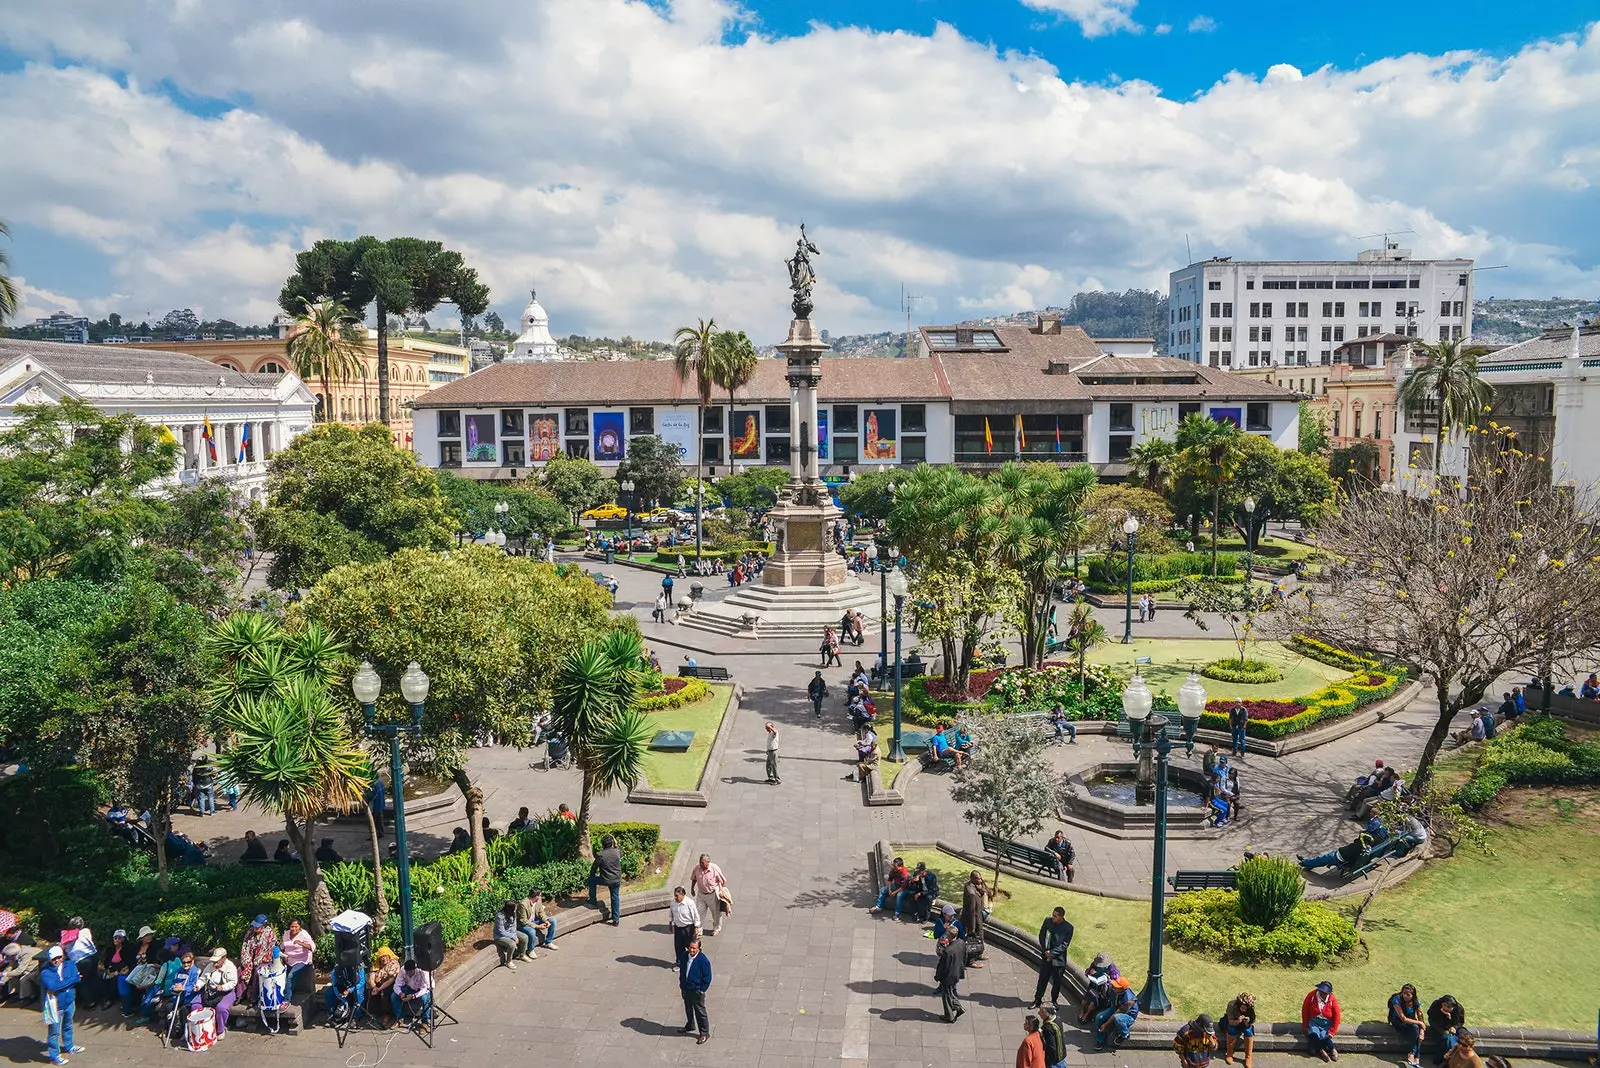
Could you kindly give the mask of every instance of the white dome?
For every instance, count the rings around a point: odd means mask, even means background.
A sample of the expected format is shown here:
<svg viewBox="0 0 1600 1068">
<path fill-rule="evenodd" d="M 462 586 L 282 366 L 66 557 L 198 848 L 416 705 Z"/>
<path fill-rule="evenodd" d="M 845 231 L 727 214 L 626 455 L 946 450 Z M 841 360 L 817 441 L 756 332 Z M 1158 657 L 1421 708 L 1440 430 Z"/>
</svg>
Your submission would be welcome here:
<svg viewBox="0 0 1600 1068">
<path fill-rule="evenodd" d="M 530 301 L 523 311 L 521 320 L 522 332 L 513 344 L 506 358 L 511 362 L 533 362 L 560 359 L 559 346 L 549 330 L 549 316 L 537 300 L 536 291 L 530 290 Z"/>
</svg>

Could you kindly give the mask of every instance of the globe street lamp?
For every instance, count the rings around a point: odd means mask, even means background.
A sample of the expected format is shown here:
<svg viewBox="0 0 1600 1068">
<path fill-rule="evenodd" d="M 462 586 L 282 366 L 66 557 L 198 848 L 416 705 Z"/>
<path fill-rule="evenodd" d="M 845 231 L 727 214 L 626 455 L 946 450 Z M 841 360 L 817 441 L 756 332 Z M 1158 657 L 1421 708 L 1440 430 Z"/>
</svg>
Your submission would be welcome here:
<svg viewBox="0 0 1600 1068">
<path fill-rule="evenodd" d="M 1247 497 L 1244 502 L 1244 506 L 1247 516 L 1247 569 L 1245 589 L 1248 596 L 1253 576 L 1253 555 L 1254 525 L 1253 518 L 1256 507 L 1256 502 L 1253 497 Z"/>
<path fill-rule="evenodd" d="M 632 556 L 631 516 L 634 490 L 636 483 L 630 479 L 624 479 L 618 484 L 624 496 L 626 512 L 626 533 L 628 556 Z"/>
<path fill-rule="evenodd" d="M 1153 698 L 1142 677 L 1135 673 L 1122 696 L 1124 712 L 1129 721 L 1136 754 L 1154 753 L 1155 759 L 1155 823 L 1148 974 L 1146 983 L 1138 998 L 1141 1011 L 1153 1015 L 1163 1015 L 1171 1011 L 1171 1002 L 1164 988 L 1162 950 L 1163 940 L 1168 764 L 1172 746 L 1167 734 L 1168 721 L 1160 714 L 1152 714 Z"/>
<path fill-rule="evenodd" d="M 1207 702 L 1207 695 L 1199 675 L 1192 670 L 1188 677 L 1176 694 L 1183 730 L 1183 739 L 1186 745 L 1188 755 L 1193 756 L 1195 736 Z"/>
<path fill-rule="evenodd" d="M 497 539 L 497 544 L 504 545 L 504 530 L 506 523 L 506 517 L 510 509 L 510 504 L 506 501 L 502 500 L 494 503 L 493 508 L 500 531 L 499 539 Z"/>
<path fill-rule="evenodd" d="M 885 580 L 887 590 L 894 597 L 895 609 L 895 651 L 893 705 L 893 735 L 889 755 L 891 761 L 904 762 L 906 758 L 902 745 L 902 625 L 903 605 L 910 586 L 903 570 L 897 566 L 887 573 Z"/>
<path fill-rule="evenodd" d="M 414 958 L 414 931 L 408 845 L 405 819 L 404 772 L 399 736 L 403 733 L 419 738 L 429 680 L 416 661 L 410 662 L 400 681 L 401 694 L 410 705 L 410 721 L 375 723 L 375 706 L 382 689 L 382 680 L 369 661 L 364 660 L 351 681 L 352 691 L 362 710 L 368 736 L 387 738 L 390 753 L 391 792 L 394 799 L 396 841 L 403 949 L 403 959 Z M 374 875 L 381 879 L 381 871 Z"/>
<path fill-rule="evenodd" d="M 1125 625 L 1123 644 L 1132 644 L 1133 580 L 1134 540 L 1139 528 L 1138 518 L 1130 514 L 1123 525 L 1123 530 L 1126 536 L 1127 560 L 1127 591 Z"/>
</svg>

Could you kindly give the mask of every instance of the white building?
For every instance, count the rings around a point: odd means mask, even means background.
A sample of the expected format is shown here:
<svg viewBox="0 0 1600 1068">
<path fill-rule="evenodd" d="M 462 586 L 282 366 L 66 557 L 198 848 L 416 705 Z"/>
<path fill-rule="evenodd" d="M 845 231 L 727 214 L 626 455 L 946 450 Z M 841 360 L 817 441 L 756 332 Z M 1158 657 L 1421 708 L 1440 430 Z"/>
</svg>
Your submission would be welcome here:
<svg viewBox="0 0 1600 1068">
<path fill-rule="evenodd" d="M 1314 366 L 1330 364 L 1339 344 L 1373 334 L 1403 334 L 1430 341 L 1471 337 L 1472 259 L 1412 260 L 1410 251 L 1386 242 L 1384 248 L 1361 252 L 1355 261 L 1235 261 L 1224 258 L 1195 263 L 1170 274 L 1168 356 L 1223 369 L 1244 370 L 1253 367 Z"/>
<path fill-rule="evenodd" d="M 74 397 L 109 415 L 132 414 L 149 423 L 166 427 L 179 442 L 180 454 L 172 480 L 190 485 L 205 476 L 226 478 L 245 499 L 264 497 L 268 459 L 312 426 L 314 397 L 293 372 L 244 374 L 186 354 L 130 346 L 111 349 L 57 343 L 0 339 L 0 429 L 17 423 L 17 407 L 55 403 Z M 210 443 L 203 436 L 207 419 L 213 429 Z"/>
<path fill-rule="evenodd" d="M 1463 477 L 1468 467 L 1468 442 L 1498 441 L 1549 458 L 1553 479 L 1583 486 L 1600 485 L 1600 325 L 1560 328 L 1479 358 L 1480 377 L 1493 388 L 1490 419 L 1502 429 L 1498 439 L 1451 434 L 1441 451 L 1441 469 L 1446 476 Z M 1424 492 L 1431 484 L 1434 421 L 1408 413 L 1395 430 L 1395 487 L 1406 492 Z"/>
<path fill-rule="evenodd" d="M 530 302 L 523 311 L 521 321 L 522 331 L 505 357 L 505 362 L 516 363 L 547 362 L 565 358 L 549 329 L 549 316 L 537 300 L 536 291 L 530 291 Z"/>
</svg>

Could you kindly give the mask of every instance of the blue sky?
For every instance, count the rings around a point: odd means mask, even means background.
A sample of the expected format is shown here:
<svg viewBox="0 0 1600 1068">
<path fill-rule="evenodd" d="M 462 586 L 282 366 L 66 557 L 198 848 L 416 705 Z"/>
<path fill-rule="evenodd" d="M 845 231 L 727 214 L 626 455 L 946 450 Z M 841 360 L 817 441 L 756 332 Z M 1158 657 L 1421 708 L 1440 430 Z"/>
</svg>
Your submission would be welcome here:
<svg viewBox="0 0 1600 1068">
<path fill-rule="evenodd" d="M 771 341 L 784 330 L 783 258 L 803 217 L 823 247 L 818 313 L 835 334 L 902 327 L 901 286 L 924 295 L 916 318 L 932 323 L 1063 302 L 1080 289 L 1164 286 L 1186 251 L 1248 258 L 1351 257 L 1374 231 L 1406 229 L 1418 256 L 1467 256 L 1509 268 L 1486 276 L 1481 294 L 1588 296 L 1600 291 L 1600 228 L 1573 222 L 1600 218 L 1600 28 L 1592 2 L 1323 5 L 1151 0 L 743 0 L 467 0 L 451 6 L 403 1 L 373 10 L 308 0 L 216 0 L 197 6 L 149 0 L 14 1 L 0 25 L 0 145 L 0 204 L 28 318 L 62 307 L 97 316 L 193 307 L 204 316 L 266 321 L 296 251 L 322 236 L 425 234 L 462 250 L 491 286 L 495 309 L 511 321 L 536 285 L 558 331 L 660 338 L 704 315 Z"/>
</svg>

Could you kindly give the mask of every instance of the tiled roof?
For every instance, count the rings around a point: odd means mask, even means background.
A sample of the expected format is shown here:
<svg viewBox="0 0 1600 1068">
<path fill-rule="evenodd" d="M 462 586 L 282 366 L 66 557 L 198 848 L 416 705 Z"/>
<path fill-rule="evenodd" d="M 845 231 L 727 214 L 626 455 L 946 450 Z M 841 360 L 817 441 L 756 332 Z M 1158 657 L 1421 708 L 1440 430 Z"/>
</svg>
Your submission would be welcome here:
<svg viewBox="0 0 1600 1068">
<path fill-rule="evenodd" d="M 1541 336 L 1501 348 L 1479 360 L 1482 366 L 1492 366 L 1499 363 L 1518 363 L 1531 360 L 1565 359 L 1572 354 L 1572 331 L 1570 327 L 1546 332 Z M 1580 327 L 1579 342 L 1580 357 L 1587 358 L 1600 357 L 1600 326 Z"/>
<path fill-rule="evenodd" d="M 932 357 L 942 368 L 949 385 L 949 397 L 958 402 L 988 402 L 1030 400 L 1089 400 L 1090 396 L 1075 374 L 1044 374 L 1047 362 L 1033 356 L 1010 353 L 954 353 L 942 352 Z"/>
<path fill-rule="evenodd" d="M 276 383 L 280 376 L 245 375 L 184 353 L 130 346 L 85 345 L 0 338 L 0 365 L 13 363 L 22 359 L 50 371 L 69 384 L 104 385 L 145 385 L 150 378 L 159 386 L 215 386 L 219 384 L 229 387 L 260 387 Z"/>
</svg>

